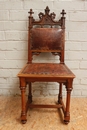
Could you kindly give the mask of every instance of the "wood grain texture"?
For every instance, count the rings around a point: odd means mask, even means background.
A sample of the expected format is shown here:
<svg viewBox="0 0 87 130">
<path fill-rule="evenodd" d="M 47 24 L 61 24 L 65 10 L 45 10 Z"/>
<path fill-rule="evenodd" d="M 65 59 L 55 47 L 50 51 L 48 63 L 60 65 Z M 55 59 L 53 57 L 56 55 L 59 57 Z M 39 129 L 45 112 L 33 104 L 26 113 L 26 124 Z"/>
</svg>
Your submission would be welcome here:
<svg viewBox="0 0 87 130">
<path fill-rule="evenodd" d="M 62 17 L 57 21 L 54 20 L 56 15 L 55 15 L 54 11 L 53 13 L 49 13 L 50 11 L 49 7 L 47 6 L 45 10 L 45 14 L 44 14 L 40 12 L 39 15 L 39 20 L 35 20 L 32 15 L 34 13 L 32 9 L 30 9 L 29 23 L 28 40 L 28 61 L 27 63 L 18 74 L 19 80 L 20 80 L 21 98 L 22 106 L 21 117 L 21 121 L 23 124 L 26 123 L 27 119 L 27 114 L 28 108 L 38 108 L 36 107 L 43 108 L 61 108 L 63 112 L 64 116 L 64 120 L 65 124 L 68 124 L 70 120 L 70 99 L 72 88 L 73 80 L 75 77 L 75 76 L 69 68 L 65 65 L 64 60 L 65 42 L 65 16 L 64 18 L 65 12 L 66 11 L 62 10 Z M 38 82 L 36 81 L 43 82 L 58 82 L 59 84 L 59 92 L 57 104 L 53 105 L 45 104 L 39 105 L 41 104 L 32 104 L 32 91 L 31 86 L 32 88 L 32 82 Z M 60 59 L 60 63 L 32 63 L 32 59 L 33 55 L 38 55 L 42 52 L 50 52 L 54 55 L 59 55 Z M 64 105 L 62 98 L 62 90 L 63 84 L 65 85 L 66 89 L 66 104 Z M 29 88 L 28 100 L 26 103 L 25 93 L 26 91 L 26 87 L 27 83 Z M 43 26 L 48 25 L 49 25 L 50 28 L 46 28 Z M 54 26 L 56 28 L 51 28 Z M 38 29 L 37 27 L 38 24 Z M 60 29 L 59 27 L 60 25 Z"/>
</svg>

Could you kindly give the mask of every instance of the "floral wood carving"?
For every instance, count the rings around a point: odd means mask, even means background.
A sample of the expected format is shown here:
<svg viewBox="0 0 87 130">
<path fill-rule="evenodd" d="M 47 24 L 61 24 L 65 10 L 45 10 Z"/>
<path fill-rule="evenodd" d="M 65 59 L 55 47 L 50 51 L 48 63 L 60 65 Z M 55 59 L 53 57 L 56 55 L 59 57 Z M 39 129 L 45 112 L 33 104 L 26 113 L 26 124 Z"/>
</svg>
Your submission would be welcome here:
<svg viewBox="0 0 87 130">
<path fill-rule="evenodd" d="M 62 27 L 60 28 L 65 28 L 65 26 L 63 20 L 64 19 L 65 19 L 64 15 L 66 14 L 65 11 L 66 10 L 62 10 L 61 14 L 62 16 L 59 20 L 55 21 L 57 20 L 54 20 L 56 16 L 57 15 L 53 12 L 54 13 L 49 13 L 50 11 L 49 7 L 47 6 L 45 10 L 45 13 L 40 12 L 38 15 L 39 16 L 39 20 L 35 20 L 32 15 L 34 13 L 32 9 L 29 9 L 31 10 L 27 13 L 30 13 L 29 20 L 30 18 L 30 28 L 32 28 L 32 25 L 40 25 L 42 27 L 45 25 L 50 25 L 52 27 L 54 25 L 58 25 Z"/>
<path fill-rule="evenodd" d="M 41 24 L 47 24 L 45 23 L 49 24 L 51 24 L 55 21 L 52 20 L 55 19 L 56 14 L 54 12 L 50 14 L 49 15 L 50 10 L 48 6 L 47 6 L 45 10 L 45 14 L 41 12 L 38 14 L 41 22 L 43 23 Z"/>
</svg>

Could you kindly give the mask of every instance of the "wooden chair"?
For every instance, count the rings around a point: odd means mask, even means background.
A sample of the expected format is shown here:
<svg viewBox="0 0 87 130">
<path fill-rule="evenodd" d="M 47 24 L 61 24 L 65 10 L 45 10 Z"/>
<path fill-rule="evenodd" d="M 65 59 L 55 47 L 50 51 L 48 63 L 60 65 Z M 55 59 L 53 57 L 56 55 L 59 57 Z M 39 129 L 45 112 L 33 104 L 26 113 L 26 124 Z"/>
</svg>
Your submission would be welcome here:
<svg viewBox="0 0 87 130">
<path fill-rule="evenodd" d="M 18 75 L 20 82 L 21 98 L 22 102 L 22 106 L 21 119 L 22 123 L 26 123 L 27 119 L 27 112 L 28 108 L 51 108 L 60 108 L 63 110 L 64 116 L 64 122 L 67 124 L 70 120 L 70 95 L 72 88 L 73 78 L 74 80 L 75 76 L 65 64 L 64 62 L 64 58 L 65 34 L 65 19 L 64 15 L 66 14 L 64 10 L 62 10 L 61 17 L 58 21 L 56 21 L 54 20 L 56 15 L 55 14 L 54 12 L 49 14 L 50 11 L 48 5 L 45 10 L 45 13 L 40 12 L 39 15 L 39 19 L 38 21 L 34 19 L 32 15 L 34 13 L 31 8 L 30 11 L 29 22 L 28 41 L 28 61 L 27 63 L 18 74 Z M 33 105 L 32 100 L 31 83 L 34 82 L 57 82 L 59 83 L 59 87 L 58 104 L 54 105 L 48 105 L 44 104 L 42 105 L 38 104 L 34 104 Z M 42 52 L 50 52 L 54 55 L 58 55 L 60 58 L 60 63 L 32 63 L 32 56 L 34 55 L 38 55 Z M 62 98 L 62 87 L 63 83 L 66 87 L 66 105 L 65 107 Z M 29 85 L 29 89 L 28 100 L 26 103 L 25 93 L 27 83 Z M 48 27 L 48 28 L 46 27 L 47 25 Z"/>
</svg>

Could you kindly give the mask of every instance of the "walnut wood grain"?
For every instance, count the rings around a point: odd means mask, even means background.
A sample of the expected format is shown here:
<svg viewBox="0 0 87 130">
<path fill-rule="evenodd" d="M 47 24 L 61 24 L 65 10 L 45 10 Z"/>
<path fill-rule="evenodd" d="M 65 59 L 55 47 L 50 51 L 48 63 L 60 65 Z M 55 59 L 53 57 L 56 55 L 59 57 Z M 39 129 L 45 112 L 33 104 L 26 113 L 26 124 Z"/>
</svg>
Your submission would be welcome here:
<svg viewBox="0 0 87 130">
<path fill-rule="evenodd" d="M 36 21 L 33 17 L 33 13 L 34 13 L 32 9 L 30 9 L 29 14 L 30 12 L 29 20 L 28 39 L 28 60 L 26 65 L 25 63 L 25 65 L 18 74 L 19 80 L 20 80 L 21 98 L 22 106 L 21 117 L 21 121 L 22 123 L 26 123 L 27 119 L 27 114 L 28 108 L 52 108 L 58 108 L 62 109 L 64 116 L 64 121 L 66 124 L 69 123 L 70 119 L 70 97 L 71 91 L 73 87 L 73 80 L 75 77 L 75 76 L 71 70 L 65 65 L 64 57 L 65 49 L 65 17 L 64 15 L 66 14 L 64 10 L 62 10 L 61 15 L 62 15 L 60 19 L 59 20 L 55 20 L 56 15 L 53 11 L 53 13 L 50 13 L 50 10 L 48 6 L 47 6 L 45 10 L 45 13 L 40 12 L 39 15 L 39 19 L 37 20 Z M 59 85 L 58 104 L 54 105 L 45 104 L 39 105 L 41 104 L 32 104 L 32 82 L 39 82 L 58 82 L 59 84 Z M 42 52 L 51 52 L 55 57 L 57 54 L 60 58 L 60 63 L 32 63 L 33 57 L 33 55 L 37 55 L 37 56 Z M 64 105 L 63 101 L 62 92 L 62 88 L 65 84 L 66 90 L 66 104 Z M 25 94 L 27 85 L 29 88 L 28 97 L 28 101 L 26 101 L 26 96 Z"/>
</svg>

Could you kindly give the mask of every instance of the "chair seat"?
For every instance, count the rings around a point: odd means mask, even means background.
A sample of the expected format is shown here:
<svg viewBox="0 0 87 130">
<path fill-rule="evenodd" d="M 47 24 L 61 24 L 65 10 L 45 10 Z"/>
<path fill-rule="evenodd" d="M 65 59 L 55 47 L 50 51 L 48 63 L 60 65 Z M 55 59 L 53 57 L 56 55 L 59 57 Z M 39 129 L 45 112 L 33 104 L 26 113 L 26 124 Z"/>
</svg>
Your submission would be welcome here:
<svg viewBox="0 0 87 130">
<path fill-rule="evenodd" d="M 18 75 L 20 77 L 35 77 L 33 76 L 37 77 L 35 76 L 40 77 L 54 77 L 65 78 L 69 78 L 67 77 L 72 78 L 76 77 L 75 76 L 71 71 L 65 64 L 51 63 L 32 63 L 30 64 L 26 64 L 24 68 L 22 70 Z"/>
</svg>

